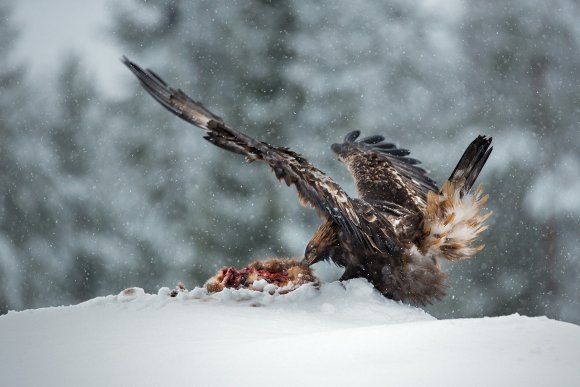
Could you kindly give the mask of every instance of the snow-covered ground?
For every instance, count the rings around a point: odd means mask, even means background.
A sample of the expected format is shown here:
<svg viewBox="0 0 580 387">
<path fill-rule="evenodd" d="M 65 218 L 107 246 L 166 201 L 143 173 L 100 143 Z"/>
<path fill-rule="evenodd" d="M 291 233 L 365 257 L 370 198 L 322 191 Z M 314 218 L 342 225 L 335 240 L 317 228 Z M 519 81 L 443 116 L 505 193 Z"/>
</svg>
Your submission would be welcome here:
<svg viewBox="0 0 580 387">
<path fill-rule="evenodd" d="M 343 284 L 336 282 L 323 284 L 319 290 L 307 285 L 283 296 L 246 290 L 227 290 L 211 295 L 198 288 L 171 298 L 166 287 L 156 295 L 145 294 L 140 288 L 133 288 L 118 295 L 98 298 L 73 306 L 13 312 L 0 317 L 0 385 L 5 386 L 379 386 L 434 386 L 580 386 L 580 326 L 542 318 L 530 318 L 517 315 L 479 319 L 437 320 L 419 309 L 385 299 L 364 280 L 352 280 Z"/>
</svg>

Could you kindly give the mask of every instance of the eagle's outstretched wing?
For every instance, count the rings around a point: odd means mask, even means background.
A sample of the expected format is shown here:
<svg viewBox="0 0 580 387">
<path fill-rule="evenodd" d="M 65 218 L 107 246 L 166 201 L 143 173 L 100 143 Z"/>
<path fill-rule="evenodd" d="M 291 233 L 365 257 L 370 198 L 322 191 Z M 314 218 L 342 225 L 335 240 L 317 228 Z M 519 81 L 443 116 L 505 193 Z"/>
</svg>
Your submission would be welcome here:
<svg viewBox="0 0 580 387">
<path fill-rule="evenodd" d="M 300 155 L 283 147 L 276 147 L 254 139 L 226 125 L 222 119 L 208 110 L 200 103 L 188 97 L 183 91 L 169 87 L 160 77 L 150 70 L 144 70 L 124 56 L 121 60 L 136 76 L 145 90 L 162 105 L 174 114 L 206 131 L 204 138 L 218 147 L 246 156 L 249 161 L 261 161 L 269 165 L 278 179 L 284 180 L 287 185 L 296 185 L 301 204 L 315 208 L 322 217 L 330 220 L 339 226 L 343 238 L 353 242 L 347 247 L 370 251 L 387 253 L 398 247 L 398 242 L 389 239 L 394 235 L 390 225 L 377 222 L 373 207 L 367 206 L 360 212 L 361 204 L 347 195 L 340 186 Z"/>
<path fill-rule="evenodd" d="M 359 197 L 370 203 L 375 203 L 385 202 L 392 203 L 412 212 L 419 212 L 426 206 L 427 192 L 432 191 L 436 192 L 439 190 L 434 180 L 428 177 L 425 170 L 417 166 L 420 162 L 407 156 L 411 153 L 407 150 L 398 148 L 393 144 L 384 142 L 384 137 L 379 135 L 372 136 L 356 141 L 360 134 L 360 131 L 354 131 L 346 135 L 343 144 L 333 144 L 331 148 L 348 168 L 354 178 Z"/>
</svg>

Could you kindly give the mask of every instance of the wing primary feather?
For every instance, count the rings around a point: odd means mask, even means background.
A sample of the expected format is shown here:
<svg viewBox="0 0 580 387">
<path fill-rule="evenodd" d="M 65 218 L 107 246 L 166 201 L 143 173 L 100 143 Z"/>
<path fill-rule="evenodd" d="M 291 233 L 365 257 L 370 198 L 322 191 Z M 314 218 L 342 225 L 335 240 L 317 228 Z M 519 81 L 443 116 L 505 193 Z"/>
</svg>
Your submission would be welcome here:
<svg viewBox="0 0 580 387">
<path fill-rule="evenodd" d="M 420 161 L 409 156 L 410 150 L 399 148 L 394 144 L 384 142 L 384 137 L 380 135 L 369 136 L 354 142 L 360 133 L 357 131 L 356 136 L 349 133 L 342 144 L 334 144 L 330 147 L 348 167 L 355 180 L 359 197 L 365 200 L 372 200 L 389 202 L 404 206 L 413 211 L 419 211 L 426 202 L 427 194 L 430 190 L 436 192 L 439 190 L 435 181 L 428 177 L 425 170 L 416 166 Z"/>
<path fill-rule="evenodd" d="M 217 136 L 210 134 L 206 134 L 203 138 L 214 145 L 218 147 L 232 152 L 238 154 L 246 156 L 252 161 L 254 159 L 251 154 L 250 154 L 243 148 L 234 143 L 229 142 Z"/>
<path fill-rule="evenodd" d="M 149 74 L 155 81 L 162 85 L 166 88 L 168 88 L 168 86 L 162 78 L 157 75 L 154 71 L 150 69 L 146 69 L 145 72 Z M 125 57 L 123 57 L 124 62 L 126 61 L 131 62 Z M 132 63 L 130 64 L 134 67 L 137 67 Z"/>
<path fill-rule="evenodd" d="M 396 148 L 396 145 L 393 143 L 379 143 L 374 145 L 373 144 L 373 149 L 381 150 L 384 149 L 391 149 Z"/>
<path fill-rule="evenodd" d="M 403 157 L 395 156 L 397 160 L 402 161 L 402 162 L 407 164 L 414 165 L 420 164 L 422 163 L 418 160 L 413 158 L 405 157 Z"/>
<path fill-rule="evenodd" d="M 359 130 L 355 130 L 350 132 L 344 137 L 344 142 L 353 142 L 359 137 L 361 132 Z"/>
<path fill-rule="evenodd" d="M 369 144 L 377 144 L 385 140 L 385 137 L 381 135 L 372 135 L 359 140 L 360 143 Z"/>
<path fill-rule="evenodd" d="M 211 121 L 223 122 L 221 118 L 208 110 L 202 104 L 191 99 L 182 91 L 171 88 L 156 74 L 150 70 L 144 70 L 124 56 L 121 60 L 131 71 L 138 79 L 143 88 L 157 101 L 164 107 L 171 112 L 184 120 L 202 128 L 207 130 L 207 124 Z"/>
<path fill-rule="evenodd" d="M 386 153 L 395 156 L 406 156 L 410 154 L 410 151 L 406 149 L 396 148 L 394 149 L 384 150 L 381 152 Z"/>
</svg>

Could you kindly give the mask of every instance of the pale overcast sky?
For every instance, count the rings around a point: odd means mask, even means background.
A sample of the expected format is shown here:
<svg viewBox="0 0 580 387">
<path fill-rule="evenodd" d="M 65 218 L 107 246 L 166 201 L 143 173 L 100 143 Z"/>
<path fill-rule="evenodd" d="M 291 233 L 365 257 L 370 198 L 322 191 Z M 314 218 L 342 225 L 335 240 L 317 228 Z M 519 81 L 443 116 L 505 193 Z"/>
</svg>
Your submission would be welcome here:
<svg viewBox="0 0 580 387">
<path fill-rule="evenodd" d="M 19 28 L 20 36 L 16 45 L 16 58 L 25 61 L 34 80 L 40 80 L 41 75 L 48 73 L 52 81 L 62 57 L 72 52 L 78 53 L 89 72 L 99 78 L 101 89 L 109 95 L 120 95 L 120 78 L 124 70 L 120 63 L 119 59 L 123 54 L 119 48 L 113 45 L 107 34 L 111 0 L 92 0 L 88 1 L 72 0 L 20 0 L 12 2 L 13 8 L 13 22 Z"/>
</svg>

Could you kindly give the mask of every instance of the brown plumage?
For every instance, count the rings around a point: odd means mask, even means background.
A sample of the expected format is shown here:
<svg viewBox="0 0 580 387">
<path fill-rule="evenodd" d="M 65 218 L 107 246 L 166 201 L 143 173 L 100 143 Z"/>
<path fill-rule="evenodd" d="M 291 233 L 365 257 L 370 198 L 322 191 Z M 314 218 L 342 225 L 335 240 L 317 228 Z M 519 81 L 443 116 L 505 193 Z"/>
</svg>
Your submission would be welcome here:
<svg viewBox="0 0 580 387">
<path fill-rule="evenodd" d="M 473 195 L 469 192 L 491 151 L 491 139 L 480 135 L 470 144 L 448 180 L 440 190 L 432 179 L 418 165 L 419 161 L 408 157 L 409 151 L 385 142 L 383 136 L 371 136 L 358 140 L 360 131 L 349 132 L 342 143 L 334 144 L 330 147 L 353 175 L 359 198 L 352 198 L 344 192 L 340 186 L 300 155 L 284 147 L 276 147 L 254 139 L 226 125 L 224 121 L 180 90 L 171 88 L 150 70 L 145 70 L 123 57 L 124 64 L 136 75 L 144 89 L 169 111 L 206 131 L 204 138 L 216 146 L 245 156 L 248 161 L 258 161 L 268 164 L 278 179 L 296 187 L 301 204 L 314 208 L 323 219 L 306 248 L 303 265 L 309 265 L 322 260 L 331 259 L 345 269 L 342 280 L 358 277 L 366 278 L 387 297 L 412 303 L 425 304 L 444 297 L 446 275 L 441 271 L 437 259 L 459 260 L 469 258 L 482 248 L 473 245 L 476 237 L 486 228 L 482 224 L 488 216 L 480 213 L 487 197 L 482 197 L 480 188 Z M 246 273 L 227 268 L 210 283 L 209 287 L 215 289 L 234 278 L 234 284 L 247 283 Z"/>
</svg>

